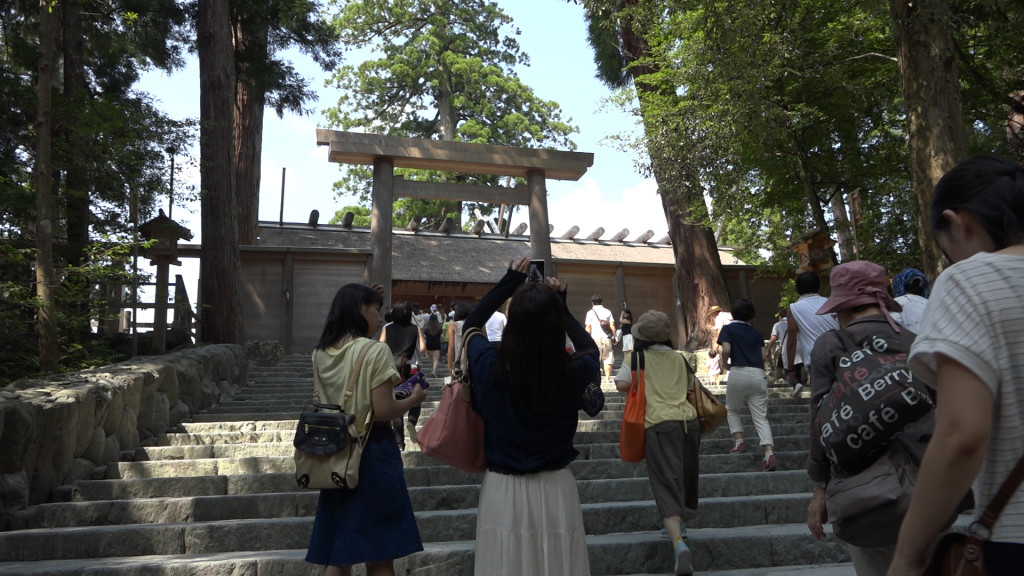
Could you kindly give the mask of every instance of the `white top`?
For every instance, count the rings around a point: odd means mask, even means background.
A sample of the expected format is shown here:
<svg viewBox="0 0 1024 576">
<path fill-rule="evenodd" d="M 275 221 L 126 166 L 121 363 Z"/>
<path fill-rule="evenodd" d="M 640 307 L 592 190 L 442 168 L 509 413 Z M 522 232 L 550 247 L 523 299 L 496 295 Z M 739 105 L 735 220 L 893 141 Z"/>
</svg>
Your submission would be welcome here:
<svg viewBox="0 0 1024 576">
<path fill-rule="evenodd" d="M 788 335 L 788 323 L 787 318 L 781 318 L 780 321 L 775 323 L 770 334 L 775 336 L 780 344 L 782 352 L 781 356 L 784 368 L 788 369 L 789 365 L 788 358 L 786 351 Z M 799 364 L 804 363 L 798 347 L 795 357 L 795 364 Z"/>
<path fill-rule="evenodd" d="M 990 388 L 994 398 L 991 443 L 973 487 L 976 500 L 975 515 L 979 516 L 1024 453 L 1024 257 L 1002 254 L 979 253 L 946 269 L 937 279 L 929 303 L 928 312 L 912 348 L 909 364 L 915 375 L 931 386 L 935 383 L 938 353 L 950 358 L 969 369 Z M 1024 488 L 1019 488 L 998 519 L 993 531 L 992 541 L 1024 543 Z"/>
<path fill-rule="evenodd" d="M 610 338 L 601 327 L 600 322 L 600 318 L 610 323 L 614 321 L 611 311 L 602 305 L 593 305 L 585 317 L 584 327 L 589 327 L 589 332 L 592 338 L 596 341 L 602 338 Z"/>
<path fill-rule="evenodd" d="M 830 314 L 816 315 L 817 310 L 825 303 L 826 298 L 817 294 L 805 294 L 800 296 L 797 301 L 790 304 L 789 317 L 795 319 L 799 328 L 797 336 L 796 358 L 805 359 L 810 367 L 809 362 L 814 345 L 819 336 L 830 330 L 839 329 L 838 322 Z"/>
<path fill-rule="evenodd" d="M 495 311 L 485 324 L 486 335 L 489 341 L 494 342 L 501 342 L 503 331 L 506 324 L 506 317 L 501 311 Z"/>
<path fill-rule="evenodd" d="M 903 312 L 891 312 L 891 315 L 894 320 L 916 334 L 920 332 L 920 328 L 924 320 L 928 299 L 918 295 L 912 294 L 905 294 L 894 299 L 903 307 Z"/>
</svg>

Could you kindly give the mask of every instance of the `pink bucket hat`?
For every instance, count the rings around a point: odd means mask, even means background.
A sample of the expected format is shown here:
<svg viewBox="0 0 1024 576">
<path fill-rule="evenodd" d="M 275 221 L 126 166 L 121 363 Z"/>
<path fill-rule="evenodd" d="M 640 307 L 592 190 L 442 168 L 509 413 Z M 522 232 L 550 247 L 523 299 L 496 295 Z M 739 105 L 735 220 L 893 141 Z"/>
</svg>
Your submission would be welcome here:
<svg viewBox="0 0 1024 576">
<path fill-rule="evenodd" d="M 860 260 L 841 264 L 832 269 L 830 277 L 831 295 L 816 313 L 821 315 L 869 304 L 877 304 L 896 331 L 900 331 L 889 315 L 890 311 L 901 312 L 903 307 L 888 294 L 889 279 L 884 268 L 870 261 Z"/>
</svg>

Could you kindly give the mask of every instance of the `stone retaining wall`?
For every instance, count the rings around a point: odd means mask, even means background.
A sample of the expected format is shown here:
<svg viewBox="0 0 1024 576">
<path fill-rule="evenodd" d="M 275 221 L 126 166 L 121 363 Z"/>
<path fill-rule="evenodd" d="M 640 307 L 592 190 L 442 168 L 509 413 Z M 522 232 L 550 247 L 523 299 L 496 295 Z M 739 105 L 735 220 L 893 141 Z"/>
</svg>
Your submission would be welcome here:
<svg viewBox="0 0 1024 576">
<path fill-rule="evenodd" d="M 61 488 L 79 480 L 113 478 L 118 474 L 116 463 L 124 455 L 127 460 L 137 447 L 154 444 L 156 437 L 199 411 L 228 398 L 246 382 L 248 363 L 244 347 L 236 345 L 212 345 L 173 352 L 160 356 L 138 357 L 130 361 L 75 373 L 64 374 L 44 379 L 22 380 L 0 389 L 0 528 L 8 514 L 33 504 L 63 499 Z"/>
</svg>

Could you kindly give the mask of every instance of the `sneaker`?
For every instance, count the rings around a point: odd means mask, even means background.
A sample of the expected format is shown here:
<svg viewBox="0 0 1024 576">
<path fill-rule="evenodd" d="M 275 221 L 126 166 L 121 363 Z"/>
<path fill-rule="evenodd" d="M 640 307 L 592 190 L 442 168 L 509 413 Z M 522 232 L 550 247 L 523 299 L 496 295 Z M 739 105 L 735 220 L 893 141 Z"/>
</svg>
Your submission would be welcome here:
<svg viewBox="0 0 1024 576">
<path fill-rule="evenodd" d="M 682 539 L 688 539 L 687 532 L 685 524 L 680 524 L 680 534 Z M 662 538 L 667 538 L 669 537 L 667 529 L 663 528 L 658 532 Z"/>
<path fill-rule="evenodd" d="M 674 548 L 674 574 L 679 575 L 692 575 L 693 571 L 691 559 L 691 553 L 685 542 L 679 541 Z"/>
<path fill-rule="evenodd" d="M 407 423 L 406 428 L 408 435 L 408 439 L 413 443 L 418 445 L 417 434 L 417 430 L 415 425 L 411 423 Z"/>
<path fill-rule="evenodd" d="M 735 444 L 730 450 L 730 453 L 743 453 L 746 451 L 746 447 L 745 442 L 740 442 L 739 444 Z"/>
<path fill-rule="evenodd" d="M 793 395 L 792 393 L 793 398 L 799 398 L 804 388 L 803 384 L 798 382 L 794 387 L 793 390 Z"/>
<path fill-rule="evenodd" d="M 770 454 L 765 458 L 763 459 L 762 466 L 762 471 L 768 472 L 777 470 L 777 462 L 776 458 L 774 454 Z"/>
</svg>

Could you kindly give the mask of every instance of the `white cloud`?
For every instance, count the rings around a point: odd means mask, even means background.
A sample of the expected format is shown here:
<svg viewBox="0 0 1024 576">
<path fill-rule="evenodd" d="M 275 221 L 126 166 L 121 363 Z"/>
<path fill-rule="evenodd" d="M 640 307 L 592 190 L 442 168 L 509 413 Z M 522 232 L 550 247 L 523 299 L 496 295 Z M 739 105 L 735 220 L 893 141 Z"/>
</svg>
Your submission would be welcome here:
<svg viewBox="0 0 1024 576">
<path fill-rule="evenodd" d="M 635 186 L 619 191 L 603 191 L 595 178 L 588 177 L 579 183 L 574 183 L 563 192 L 564 185 L 553 183 L 549 187 L 550 194 L 548 199 L 549 221 L 554 227 L 554 235 L 559 236 L 573 226 L 579 226 L 580 230 L 578 237 L 585 237 L 602 226 L 605 231 L 602 238 L 608 239 L 624 228 L 630 229 L 627 239 L 632 239 L 649 230 L 655 231 L 654 241 L 667 234 L 667 226 L 654 179 L 640 180 Z M 528 215 L 522 210 L 513 221 L 513 227 L 520 221 L 528 220 Z"/>
</svg>

